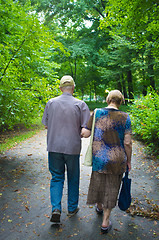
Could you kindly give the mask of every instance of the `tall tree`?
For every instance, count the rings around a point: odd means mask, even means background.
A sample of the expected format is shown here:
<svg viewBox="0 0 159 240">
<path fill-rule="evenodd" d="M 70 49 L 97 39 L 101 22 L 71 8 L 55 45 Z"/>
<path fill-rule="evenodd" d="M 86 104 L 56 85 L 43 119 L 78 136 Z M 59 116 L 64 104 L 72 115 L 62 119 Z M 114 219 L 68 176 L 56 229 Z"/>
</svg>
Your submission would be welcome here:
<svg viewBox="0 0 159 240">
<path fill-rule="evenodd" d="M 54 62 L 49 62 L 50 57 L 48 53 L 51 53 L 50 48 L 60 48 L 60 44 L 57 43 L 50 34 L 49 29 L 44 26 L 39 20 L 38 16 L 28 2 L 23 6 L 16 1 L 8 0 L 5 1 L 1 0 L 0 11 L 0 29 L 1 33 L 0 40 L 0 59 L 1 63 L 0 72 L 0 103 L 2 112 L 0 118 L 0 126 L 12 126 L 17 123 L 22 122 L 28 122 L 39 115 L 42 107 L 42 101 L 45 102 L 45 98 L 47 98 L 51 91 L 49 91 L 49 84 L 54 83 L 54 89 L 55 93 L 57 77 L 56 78 L 55 68 L 59 66 Z"/>
<path fill-rule="evenodd" d="M 119 35 L 119 36 L 123 35 L 130 39 L 131 43 L 136 43 L 138 50 L 142 52 L 149 48 L 149 54 L 147 64 L 147 76 L 149 79 L 147 87 L 151 85 L 154 89 L 158 83 L 158 80 L 155 84 L 154 69 L 158 63 L 159 53 L 158 55 L 159 41 L 158 37 L 159 25 L 159 21 L 158 17 L 159 11 L 159 5 L 157 1 L 133 0 L 127 1 L 129 0 L 109 0 L 105 11 L 107 15 L 101 22 L 101 28 L 109 28 L 112 35 Z"/>
</svg>

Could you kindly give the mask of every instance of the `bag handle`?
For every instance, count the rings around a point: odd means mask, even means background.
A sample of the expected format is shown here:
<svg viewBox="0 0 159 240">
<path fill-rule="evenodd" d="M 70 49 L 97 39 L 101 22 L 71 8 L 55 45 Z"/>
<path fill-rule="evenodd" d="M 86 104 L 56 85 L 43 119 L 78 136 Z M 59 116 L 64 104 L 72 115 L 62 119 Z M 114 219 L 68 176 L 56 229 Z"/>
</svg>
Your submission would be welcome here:
<svg viewBox="0 0 159 240">
<path fill-rule="evenodd" d="M 125 174 L 125 177 L 128 178 L 129 171 L 128 170 L 128 164 L 127 167 Z"/>
</svg>

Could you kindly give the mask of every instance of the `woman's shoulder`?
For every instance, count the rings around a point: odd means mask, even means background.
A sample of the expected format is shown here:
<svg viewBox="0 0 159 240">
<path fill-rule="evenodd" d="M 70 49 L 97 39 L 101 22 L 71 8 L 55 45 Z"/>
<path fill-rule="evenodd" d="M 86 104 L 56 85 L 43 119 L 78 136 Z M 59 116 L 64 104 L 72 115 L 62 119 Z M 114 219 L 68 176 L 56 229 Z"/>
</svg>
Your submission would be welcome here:
<svg viewBox="0 0 159 240">
<path fill-rule="evenodd" d="M 107 112 L 106 108 L 96 108 L 94 111 L 94 112 L 96 115 L 96 117 L 99 117 L 105 115 L 108 111 Z"/>
<path fill-rule="evenodd" d="M 126 118 L 130 118 L 129 113 L 121 111 L 119 111 L 121 115 L 122 115 Z"/>
</svg>

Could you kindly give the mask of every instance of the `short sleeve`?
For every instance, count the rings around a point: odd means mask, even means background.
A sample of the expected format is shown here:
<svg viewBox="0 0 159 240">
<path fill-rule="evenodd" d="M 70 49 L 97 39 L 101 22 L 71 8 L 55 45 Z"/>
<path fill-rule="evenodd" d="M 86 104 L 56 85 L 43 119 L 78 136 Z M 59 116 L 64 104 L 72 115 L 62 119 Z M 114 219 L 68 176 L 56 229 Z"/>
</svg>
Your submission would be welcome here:
<svg viewBox="0 0 159 240">
<path fill-rule="evenodd" d="M 81 108 L 81 127 L 86 127 L 86 125 L 90 117 L 90 112 L 88 107 L 86 103 L 84 102 L 83 101 Z"/>
<path fill-rule="evenodd" d="M 131 134 L 132 133 L 131 126 L 131 120 L 129 115 L 128 114 L 125 126 L 125 133 L 130 133 Z"/>
<path fill-rule="evenodd" d="M 91 130 L 92 129 L 92 125 L 93 121 L 94 113 L 90 116 L 90 118 L 86 126 L 86 129 Z"/>
<path fill-rule="evenodd" d="M 42 119 L 42 123 L 46 126 L 48 126 L 48 102 L 45 107 L 45 108 Z"/>
</svg>

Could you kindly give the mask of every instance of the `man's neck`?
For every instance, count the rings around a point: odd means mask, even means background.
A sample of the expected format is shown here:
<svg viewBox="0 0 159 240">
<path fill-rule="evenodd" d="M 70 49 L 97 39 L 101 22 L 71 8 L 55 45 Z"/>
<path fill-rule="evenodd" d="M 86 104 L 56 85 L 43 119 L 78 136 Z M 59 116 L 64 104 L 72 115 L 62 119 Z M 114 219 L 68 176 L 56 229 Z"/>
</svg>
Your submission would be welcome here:
<svg viewBox="0 0 159 240">
<path fill-rule="evenodd" d="M 73 95 L 73 91 L 68 91 L 66 90 L 61 92 L 66 93 Z"/>
</svg>

